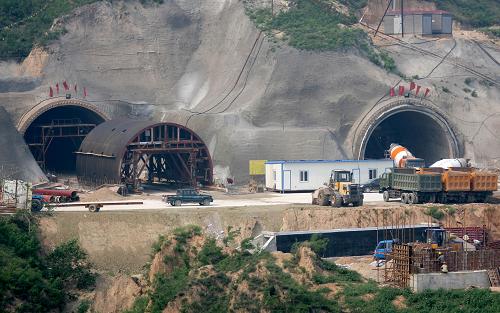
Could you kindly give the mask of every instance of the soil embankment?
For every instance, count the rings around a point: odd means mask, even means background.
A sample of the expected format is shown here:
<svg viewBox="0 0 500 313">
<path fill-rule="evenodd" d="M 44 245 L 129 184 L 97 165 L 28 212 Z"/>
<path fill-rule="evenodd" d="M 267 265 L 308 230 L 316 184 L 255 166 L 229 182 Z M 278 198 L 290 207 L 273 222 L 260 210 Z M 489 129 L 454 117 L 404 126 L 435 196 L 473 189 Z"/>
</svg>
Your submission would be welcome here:
<svg viewBox="0 0 500 313">
<path fill-rule="evenodd" d="M 192 224 L 198 225 L 210 236 L 217 237 L 223 235 L 229 227 L 240 232 L 239 239 L 257 235 L 263 230 L 273 231 L 286 230 L 314 230 L 355 227 L 406 225 L 431 222 L 433 219 L 424 212 L 431 206 L 420 206 L 367 207 L 360 209 L 347 208 L 337 209 L 309 206 L 284 205 L 280 206 L 260 206 L 229 208 L 187 208 L 181 212 L 154 211 L 102 212 L 95 214 L 85 212 L 59 213 L 41 219 L 40 227 L 43 244 L 49 248 L 72 238 L 77 238 L 98 269 L 111 272 L 137 273 L 150 260 L 151 246 L 158 238 L 159 234 L 169 234 L 177 227 Z M 485 225 L 496 239 L 500 239 L 500 205 L 487 204 L 436 206 L 444 214 L 440 221 L 446 226 L 478 226 Z"/>
</svg>

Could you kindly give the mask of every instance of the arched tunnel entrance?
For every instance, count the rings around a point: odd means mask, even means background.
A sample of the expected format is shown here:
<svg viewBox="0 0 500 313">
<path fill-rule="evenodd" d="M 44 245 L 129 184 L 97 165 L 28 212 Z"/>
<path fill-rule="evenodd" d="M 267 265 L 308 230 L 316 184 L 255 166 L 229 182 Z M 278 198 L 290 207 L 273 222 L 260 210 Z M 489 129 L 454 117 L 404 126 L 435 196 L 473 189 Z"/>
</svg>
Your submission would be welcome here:
<svg viewBox="0 0 500 313">
<path fill-rule="evenodd" d="M 383 158 L 391 143 L 398 143 L 409 149 L 415 157 L 422 158 L 425 160 L 427 166 L 440 159 L 457 157 L 457 153 L 458 149 L 455 137 L 446 121 L 440 118 L 437 114 L 433 114 L 429 112 L 416 110 L 399 110 L 401 111 L 386 115 L 378 120 L 372 127 L 365 142 L 364 154 L 363 155 L 365 159 L 378 159 Z"/>
<path fill-rule="evenodd" d="M 76 154 L 84 138 L 98 125 L 106 120 L 103 115 L 89 108 L 69 103 L 71 104 L 57 105 L 41 112 L 37 112 L 31 117 L 31 121 L 25 126 L 24 138 L 40 167 L 47 172 L 58 173 L 74 173 L 76 169 Z"/>
<path fill-rule="evenodd" d="M 170 123 L 159 123 L 122 118 L 108 121 L 98 126 L 86 137 L 77 153 L 77 174 L 79 181 L 87 185 L 116 184 L 120 183 L 136 189 L 140 186 L 142 182 L 195 186 L 200 185 L 210 185 L 213 180 L 213 164 L 208 148 L 199 136 L 191 130 L 181 125 Z"/>
</svg>

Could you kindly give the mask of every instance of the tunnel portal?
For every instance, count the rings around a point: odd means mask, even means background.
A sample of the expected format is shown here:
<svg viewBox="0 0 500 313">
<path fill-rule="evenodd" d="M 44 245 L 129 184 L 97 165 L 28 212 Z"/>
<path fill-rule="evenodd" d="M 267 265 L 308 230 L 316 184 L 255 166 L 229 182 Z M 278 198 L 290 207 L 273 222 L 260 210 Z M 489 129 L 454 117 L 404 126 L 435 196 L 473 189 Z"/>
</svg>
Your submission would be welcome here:
<svg viewBox="0 0 500 313">
<path fill-rule="evenodd" d="M 440 159 L 454 157 L 454 137 L 447 125 L 435 117 L 425 112 L 407 110 L 398 112 L 380 119 L 375 125 L 369 135 L 364 152 L 364 159 L 377 159 L 384 158 L 391 143 L 398 143 L 409 149 L 415 157 L 423 158 L 428 166 L 429 165 Z"/>
<path fill-rule="evenodd" d="M 199 136 L 191 130 L 183 126 L 172 123 L 157 123 L 150 121 L 133 120 L 125 118 L 120 118 L 105 122 L 97 127 L 86 137 L 77 153 L 77 174 L 79 181 L 87 185 L 116 184 L 123 184 L 135 190 L 139 188 L 142 182 L 193 186 L 204 185 L 211 185 L 213 178 L 213 164 L 208 148 Z"/>
<path fill-rule="evenodd" d="M 33 120 L 27 127 L 24 133 L 24 138 L 32 153 L 40 167 L 47 172 L 58 173 L 74 173 L 76 168 L 76 154 L 85 136 L 94 128 L 105 120 L 102 115 L 90 109 L 81 106 L 68 104 L 69 105 L 56 106 L 45 111 L 36 116 Z"/>
</svg>

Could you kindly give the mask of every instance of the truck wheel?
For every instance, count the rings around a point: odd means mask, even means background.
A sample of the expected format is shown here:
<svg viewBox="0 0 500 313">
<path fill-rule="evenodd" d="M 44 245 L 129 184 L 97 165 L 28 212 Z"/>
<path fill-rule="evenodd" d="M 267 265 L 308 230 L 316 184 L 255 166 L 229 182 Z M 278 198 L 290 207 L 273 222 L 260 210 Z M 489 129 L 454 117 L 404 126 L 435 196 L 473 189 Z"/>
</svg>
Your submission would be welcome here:
<svg viewBox="0 0 500 313">
<path fill-rule="evenodd" d="M 88 210 L 91 212 L 98 212 L 98 210 L 97 205 L 92 204 L 88 206 Z"/>
<path fill-rule="evenodd" d="M 40 200 L 36 199 L 33 199 L 31 203 L 31 211 L 34 212 L 38 212 L 43 208 L 43 204 Z"/>
<path fill-rule="evenodd" d="M 407 196 L 407 203 L 410 204 L 414 204 L 415 202 L 415 194 L 411 193 L 410 192 Z"/>
<path fill-rule="evenodd" d="M 408 194 L 406 193 L 402 193 L 401 196 L 401 202 L 404 204 L 408 204 Z"/>
<path fill-rule="evenodd" d="M 367 193 L 371 192 L 371 188 L 370 187 L 366 187 L 364 190 L 365 193 Z"/>
<path fill-rule="evenodd" d="M 363 199 L 358 200 L 360 201 L 353 202 L 353 205 L 354 207 L 363 206 Z"/>
<path fill-rule="evenodd" d="M 181 206 L 181 200 L 175 200 L 174 202 L 174 206 Z"/>
<path fill-rule="evenodd" d="M 342 196 L 338 193 L 336 192 L 331 195 L 331 206 L 334 207 L 341 207 L 342 205 Z"/>
<path fill-rule="evenodd" d="M 390 200 L 390 196 L 388 191 L 386 189 L 383 193 L 383 198 L 384 202 L 389 202 Z"/>
<path fill-rule="evenodd" d="M 172 200 L 170 203 L 171 206 L 175 206 L 175 204 Z"/>
<path fill-rule="evenodd" d="M 209 206 L 210 204 L 210 200 L 209 199 L 205 199 L 204 201 L 203 199 L 203 205 L 205 206 Z"/>
</svg>

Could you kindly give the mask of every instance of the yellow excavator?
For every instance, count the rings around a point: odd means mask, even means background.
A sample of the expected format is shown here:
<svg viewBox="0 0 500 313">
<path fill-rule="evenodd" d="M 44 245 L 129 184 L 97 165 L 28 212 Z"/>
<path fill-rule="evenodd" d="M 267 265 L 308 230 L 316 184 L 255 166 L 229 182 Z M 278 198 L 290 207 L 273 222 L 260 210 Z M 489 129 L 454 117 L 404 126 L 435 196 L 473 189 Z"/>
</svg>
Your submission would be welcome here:
<svg viewBox="0 0 500 313">
<path fill-rule="evenodd" d="M 363 205 L 364 195 L 360 188 L 359 184 L 352 183 L 352 172 L 345 170 L 333 170 L 330 177 L 329 184 L 316 190 L 312 194 L 312 204 L 324 206 L 332 205 L 330 206 L 334 207 L 348 206 L 351 202 L 354 207 Z"/>
</svg>

